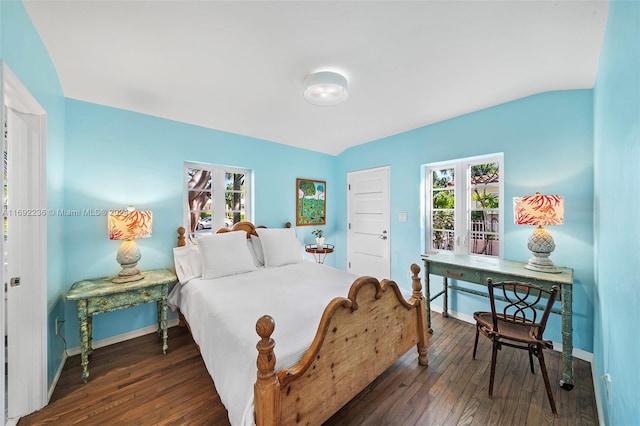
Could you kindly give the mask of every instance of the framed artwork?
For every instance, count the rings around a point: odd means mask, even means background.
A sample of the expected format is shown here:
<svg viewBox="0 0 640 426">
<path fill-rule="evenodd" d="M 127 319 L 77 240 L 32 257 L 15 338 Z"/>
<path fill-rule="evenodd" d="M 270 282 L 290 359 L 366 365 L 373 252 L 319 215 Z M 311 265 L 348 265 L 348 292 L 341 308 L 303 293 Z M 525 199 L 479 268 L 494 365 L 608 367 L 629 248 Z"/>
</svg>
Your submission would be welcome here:
<svg viewBox="0 0 640 426">
<path fill-rule="evenodd" d="M 321 225 L 325 225 L 326 207 L 326 181 L 322 181 L 309 179 L 297 178 L 296 181 L 296 226 Z"/>
</svg>

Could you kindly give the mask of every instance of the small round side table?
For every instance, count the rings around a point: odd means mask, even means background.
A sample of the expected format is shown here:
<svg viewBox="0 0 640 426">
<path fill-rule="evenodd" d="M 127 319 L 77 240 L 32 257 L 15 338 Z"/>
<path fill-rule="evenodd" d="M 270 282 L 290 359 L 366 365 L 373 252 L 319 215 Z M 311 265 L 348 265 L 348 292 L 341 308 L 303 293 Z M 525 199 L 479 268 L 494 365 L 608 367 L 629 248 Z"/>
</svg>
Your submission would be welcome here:
<svg viewBox="0 0 640 426">
<path fill-rule="evenodd" d="M 324 244 L 322 248 L 318 248 L 316 244 L 305 244 L 305 252 L 313 254 L 316 262 L 323 264 L 325 260 L 327 255 L 334 252 L 334 245 L 330 244 Z"/>
</svg>

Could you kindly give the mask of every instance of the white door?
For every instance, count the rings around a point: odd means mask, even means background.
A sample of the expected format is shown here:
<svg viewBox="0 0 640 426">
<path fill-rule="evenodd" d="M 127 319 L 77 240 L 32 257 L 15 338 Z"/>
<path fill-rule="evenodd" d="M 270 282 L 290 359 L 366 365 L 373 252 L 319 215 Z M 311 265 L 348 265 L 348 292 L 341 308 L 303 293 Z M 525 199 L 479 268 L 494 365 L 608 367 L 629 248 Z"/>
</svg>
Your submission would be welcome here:
<svg viewBox="0 0 640 426">
<path fill-rule="evenodd" d="M 46 332 L 47 302 L 46 201 L 46 177 L 45 173 L 46 155 L 46 113 L 4 63 L 2 68 L 3 110 L 3 167 L 1 177 L 3 189 L 4 218 L 1 254 L 3 258 L 2 279 L 6 289 L 6 316 L 7 384 L 2 374 L 2 407 L 7 402 L 4 424 L 41 408 L 47 403 L 47 337 Z"/>
<path fill-rule="evenodd" d="M 348 271 L 358 275 L 372 276 L 380 279 L 390 279 L 390 234 L 389 167 L 383 167 L 368 170 L 349 173 L 347 177 L 348 191 Z"/>
</svg>

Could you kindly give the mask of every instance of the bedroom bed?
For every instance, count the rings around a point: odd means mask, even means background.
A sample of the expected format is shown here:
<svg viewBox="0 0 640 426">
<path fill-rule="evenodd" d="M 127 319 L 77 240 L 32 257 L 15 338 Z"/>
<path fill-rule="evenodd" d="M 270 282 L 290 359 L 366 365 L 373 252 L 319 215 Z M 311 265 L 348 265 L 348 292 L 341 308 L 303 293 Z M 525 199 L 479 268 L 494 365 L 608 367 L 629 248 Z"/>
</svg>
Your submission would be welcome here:
<svg viewBox="0 0 640 426">
<path fill-rule="evenodd" d="M 169 295 L 169 303 L 187 323 L 229 416 L 232 425 L 249 425 L 268 426 L 298 424 L 318 425 L 326 420 L 413 347 L 417 347 L 419 365 L 427 365 L 427 335 L 425 303 L 417 264 L 411 265 L 413 291 L 407 301 L 395 282 L 367 277 L 358 277 L 325 265 L 303 259 L 301 246 L 293 229 L 257 228 L 250 222 L 240 222 L 213 235 L 198 238 L 198 245 L 185 245 L 184 228 L 179 228 L 178 246 L 173 250 L 176 270 L 180 282 Z"/>
</svg>

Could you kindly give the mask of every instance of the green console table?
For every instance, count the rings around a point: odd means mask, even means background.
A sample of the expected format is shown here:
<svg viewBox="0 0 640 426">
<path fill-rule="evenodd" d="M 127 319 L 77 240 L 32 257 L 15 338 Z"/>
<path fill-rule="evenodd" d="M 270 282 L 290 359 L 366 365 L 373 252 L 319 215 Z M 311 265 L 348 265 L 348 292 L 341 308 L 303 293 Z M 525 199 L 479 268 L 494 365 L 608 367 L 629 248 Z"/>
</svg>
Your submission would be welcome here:
<svg viewBox="0 0 640 426">
<path fill-rule="evenodd" d="M 427 319 L 429 330 L 432 334 L 431 324 L 430 303 L 439 296 L 443 295 L 443 306 L 442 315 L 448 317 L 448 289 L 488 297 L 487 293 L 455 285 L 449 283 L 450 279 L 486 286 L 488 277 L 494 282 L 505 281 L 518 281 L 529 282 L 547 288 L 557 284 L 560 288 L 560 299 L 561 309 L 551 311 L 562 316 L 562 351 L 563 371 L 560 384 L 563 389 L 570 390 L 574 387 L 573 375 L 572 306 L 573 269 L 568 268 L 559 268 L 561 273 L 546 273 L 528 270 L 524 268 L 525 263 L 498 259 L 489 257 L 465 255 L 439 252 L 439 253 L 422 255 L 425 267 L 425 282 Z M 435 295 L 431 295 L 430 275 L 443 276 L 443 289 Z"/>
<path fill-rule="evenodd" d="M 158 333 L 162 338 L 163 344 L 162 349 L 165 354 L 168 348 L 167 339 L 167 301 L 169 289 L 177 282 L 176 274 L 167 269 L 143 271 L 144 276 L 142 280 L 126 283 L 111 283 L 113 276 L 81 281 L 74 283 L 67 293 L 66 300 L 71 301 L 78 300 L 78 316 L 80 329 L 82 377 L 83 383 L 87 382 L 89 376 L 88 365 L 89 356 L 92 352 L 92 323 L 93 315 L 131 307 L 144 303 L 157 302 L 158 322 Z"/>
</svg>

